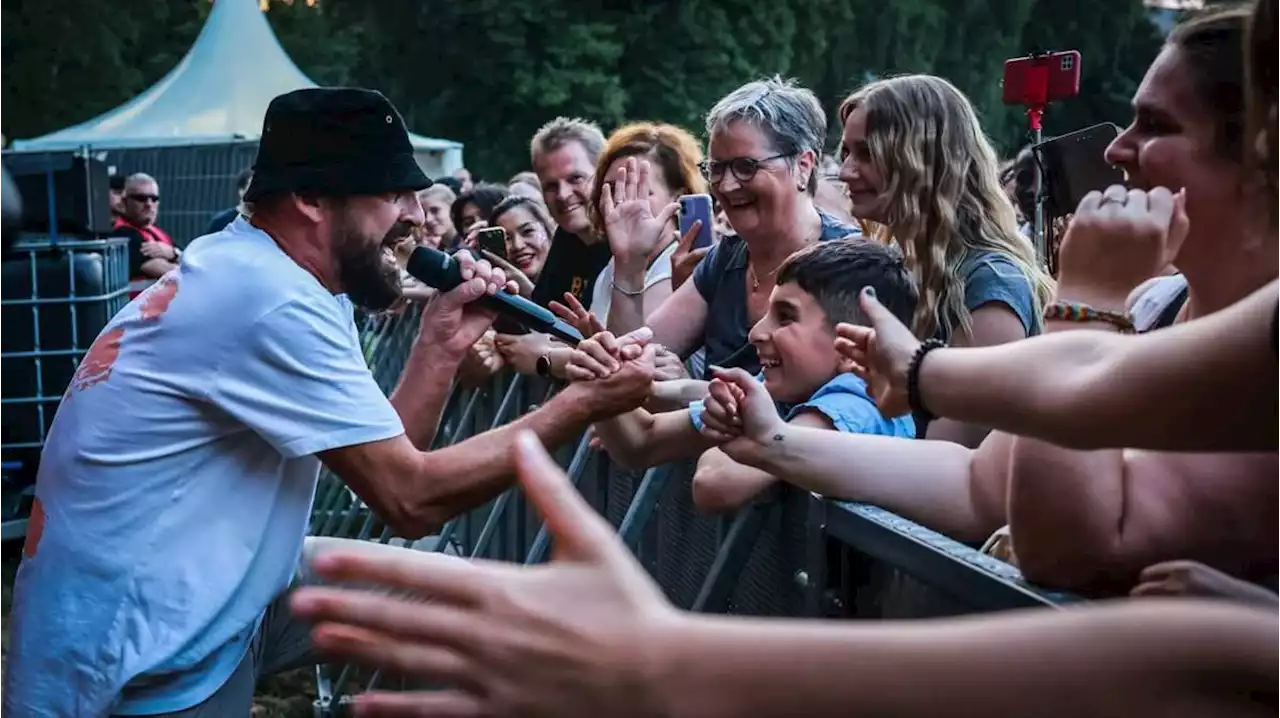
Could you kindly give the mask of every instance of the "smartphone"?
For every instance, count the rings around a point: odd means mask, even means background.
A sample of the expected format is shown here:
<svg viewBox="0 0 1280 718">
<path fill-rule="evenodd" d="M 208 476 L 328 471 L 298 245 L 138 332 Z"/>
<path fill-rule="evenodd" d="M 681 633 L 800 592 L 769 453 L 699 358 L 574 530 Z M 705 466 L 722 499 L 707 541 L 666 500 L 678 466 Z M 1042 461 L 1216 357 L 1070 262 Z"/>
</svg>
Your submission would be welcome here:
<svg viewBox="0 0 1280 718">
<path fill-rule="evenodd" d="M 1070 98 L 1079 94 L 1081 73 L 1081 52 L 1074 50 L 1034 55 L 1006 60 L 1004 64 L 1003 87 L 1003 103 L 1011 105 L 1038 105 Z"/>
<path fill-rule="evenodd" d="M 701 225 L 692 245 L 693 250 L 711 246 L 713 242 L 714 213 L 711 196 L 705 194 L 692 194 L 679 197 L 678 221 L 680 236 L 684 236 L 695 221 L 701 221 Z"/>
<path fill-rule="evenodd" d="M 482 249 L 504 260 L 507 260 L 506 251 L 506 231 L 501 227 L 487 227 L 477 231 L 477 246 Z"/>
<path fill-rule="evenodd" d="M 1043 185 L 1050 214 L 1060 216 L 1074 212 L 1085 195 L 1094 190 L 1101 191 L 1114 184 L 1124 184 L 1125 177 L 1122 170 L 1108 163 L 1104 157 L 1105 149 L 1119 135 L 1119 128 L 1111 123 L 1102 123 L 1053 138 L 1032 147 L 1043 173 Z"/>
</svg>

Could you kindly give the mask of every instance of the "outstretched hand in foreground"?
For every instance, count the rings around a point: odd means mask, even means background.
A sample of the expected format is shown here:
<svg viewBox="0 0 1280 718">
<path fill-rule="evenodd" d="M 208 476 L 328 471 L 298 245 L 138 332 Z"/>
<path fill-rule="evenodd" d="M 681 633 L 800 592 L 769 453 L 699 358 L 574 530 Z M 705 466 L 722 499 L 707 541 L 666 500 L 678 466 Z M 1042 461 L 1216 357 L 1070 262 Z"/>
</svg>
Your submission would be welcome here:
<svg viewBox="0 0 1280 718">
<path fill-rule="evenodd" d="M 358 716 L 555 716 L 563 718 L 609 716 L 652 716 L 666 713 L 653 691 L 647 647 L 678 616 L 605 520 L 587 505 L 531 432 L 520 434 L 515 447 L 518 478 L 528 498 L 540 510 L 556 543 L 552 563 L 534 567 L 483 561 L 463 562 L 434 553 L 336 550 L 316 556 L 313 569 L 326 580 L 387 586 L 413 598 L 402 598 L 351 589 L 311 587 L 299 589 L 291 601 L 295 613 L 319 622 L 312 635 L 317 647 L 330 655 L 453 686 L 452 690 L 402 693 L 372 692 L 357 697 Z"/>
<path fill-rule="evenodd" d="M 852 704 L 867 715 L 968 715 L 1109 716 L 1162 715 L 1264 716 L 1276 713 L 1275 611 L 1180 601 L 1102 604 L 1071 611 L 1025 611 L 915 624 L 872 627 L 831 621 L 772 621 L 687 615 L 674 611 L 603 519 L 592 511 L 529 432 L 517 440 L 517 472 L 528 497 L 543 514 L 557 550 L 551 564 L 530 567 L 486 562 L 466 562 L 434 553 L 334 549 L 315 557 L 314 570 L 328 580 L 376 585 L 401 592 L 403 599 L 356 589 L 307 587 L 293 594 L 293 611 L 318 623 L 313 635 L 316 646 L 334 656 L 451 686 L 441 691 L 397 693 L 373 692 L 357 697 L 356 715 L 449 718 L 488 716 L 577 718 L 663 716 L 792 716 L 800 704 L 814 718 L 847 715 Z"/>
</svg>

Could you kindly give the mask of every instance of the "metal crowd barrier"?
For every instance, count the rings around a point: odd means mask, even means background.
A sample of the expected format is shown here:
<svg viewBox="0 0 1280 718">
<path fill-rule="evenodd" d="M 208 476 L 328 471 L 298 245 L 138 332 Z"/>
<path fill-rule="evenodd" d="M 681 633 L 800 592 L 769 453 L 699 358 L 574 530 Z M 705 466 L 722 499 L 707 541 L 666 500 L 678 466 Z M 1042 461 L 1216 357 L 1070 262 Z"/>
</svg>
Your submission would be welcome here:
<svg viewBox="0 0 1280 718">
<path fill-rule="evenodd" d="M 587 434 L 554 453 L 586 500 L 619 529 L 619 534 L 675 605 L 694 611 L 750 615 L 861 618 L 916 618 L 1066 604 L 1075 598 L 1025 583 L 1016 568 L 887 511 L 867 505 L 833 501 L 783 485 L 729 517 L 708 517 L 695 510 L 690 493 L 694 462 L 679 462 L 636 473 L 613 466 L 604 453 L 591 449 Z M 414 549 L 532 564 L 548 560 L 547 532 L 518 489 L 508 490 L 482 507 L 449 521 L 437 535 L 411 543 Z M 503 374 L 476 389 L 454 388 L 433 446 L 447 446 L 504 423 L 544 402 L 559 387 L 536 378 Z M 311 524 L 311 534 L 406 545 L 335 477 L 326 473 L 318 489 Z M 361 337 L 371 368 L 384 390 L 389 392 L 400 374 L 418 326 L 421 310 L 412 308 L 401 314 L 365 317 Z M 318 665 L 315 716 L 322 718 L 341 714 L 349 696 L 366 689 L 420 688 L 353 665 Z"/>
<path fill-rule="evenodd" d="M 78 364 L 104 326 L 128 301 L 128 273 L 127 238 L 75 239 L 35 236 L 18 241 L 0 269 L 0 408 L 1 450 L 4 456 L 3 540 L 23 538 L 39 456 L 58 406 Z"/>
</svg>

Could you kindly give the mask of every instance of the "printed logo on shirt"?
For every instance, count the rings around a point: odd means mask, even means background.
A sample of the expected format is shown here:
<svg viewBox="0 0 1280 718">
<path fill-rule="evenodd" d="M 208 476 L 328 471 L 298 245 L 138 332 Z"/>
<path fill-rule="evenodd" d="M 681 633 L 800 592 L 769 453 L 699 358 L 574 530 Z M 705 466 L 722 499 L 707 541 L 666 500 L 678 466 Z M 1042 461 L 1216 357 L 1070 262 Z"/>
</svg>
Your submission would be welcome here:
<svg viewBox="0 0 1280 718">
<path fill-rule="evenodd" d="M 26 536 L 24 542 L 23 553 L 26 558 L 34 558 L 38 551 L 38 546 L 41 539 L 45 522 L 45 515 L 41 501 L 38 497 L 34 499 L 27 527 Z"/>
<path fill-rule="evenodd" d="M 576 297 L 581 299 L 586 283 L 586 279 L 578 276 L 573 276 L 569 292 Z"/>
<path fill-rule="evenodd" d="M 124 327 L 116 327 L 98 337 L 83 358 L 70 383 L 70 389 L 78 393 L 108 379 L 113 367 L 119 356 L 121 343 L 125 334 Z"/>
<path fill-rule="evenodd" d="M 108 379 L 120 353 L 122 342 L 125 336 L 125 327 L 114 327 L 98 337 L 85 355 L 70 383 L 69 391 L 81 392 Z M 178 280 L 172 271 L 140 295 L 139 317 L 146 321 L 157 321 L 168 309 L 178 290 Z"/>
<path fill-rule="evenodd" d="M 145 320 L 155 320 L 160 318 L 167 310 L 178 290 L 178 282 L 172 271 L 150 287 L 142 296 L 142 301 L 140 309 L 140 317 Z"/>
</svg>

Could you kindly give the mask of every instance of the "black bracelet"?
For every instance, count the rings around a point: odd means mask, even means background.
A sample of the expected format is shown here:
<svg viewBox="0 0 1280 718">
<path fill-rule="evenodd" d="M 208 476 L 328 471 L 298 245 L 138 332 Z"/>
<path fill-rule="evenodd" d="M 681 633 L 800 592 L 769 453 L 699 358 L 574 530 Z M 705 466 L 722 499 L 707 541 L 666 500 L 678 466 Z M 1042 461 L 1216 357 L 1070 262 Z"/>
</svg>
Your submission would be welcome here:
<svg viewBox="0 0 1280 718">
<path fill-rule="evenodd" d="M 909 408 L 915 413 L 924 415 L 929 418 L 934 417 L 924 406 L 920 396 L 919 381 L 919 374 L 923 359 L 930 351 L 947 346 L 944 342 L 936 338 L 930 338 L 921 343 L 913 355 L 908 366 L 907 375 L 907 396 Z"/>
</svg>

